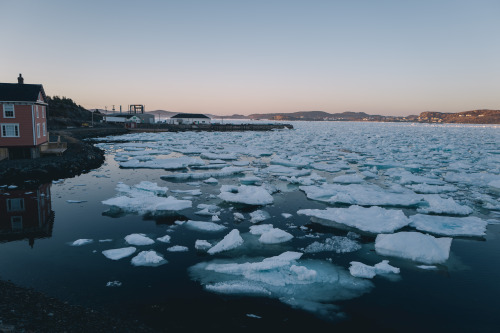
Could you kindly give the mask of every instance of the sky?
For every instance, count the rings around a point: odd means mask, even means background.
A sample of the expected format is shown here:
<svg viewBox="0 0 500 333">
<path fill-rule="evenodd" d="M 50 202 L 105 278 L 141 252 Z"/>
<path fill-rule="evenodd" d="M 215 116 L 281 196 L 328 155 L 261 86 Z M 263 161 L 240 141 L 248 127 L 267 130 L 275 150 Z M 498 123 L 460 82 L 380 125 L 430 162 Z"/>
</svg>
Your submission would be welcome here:
<svg viewBox="0 0 500 333">
<path fill-rule="evenodd" d="M 0 56 L 0 82 L 17 82 L 17 76 L 22 73 L 26 83 L 41 83 L 49 96 L 67 96 L 87 108 L 127 108 L 129 104 L 144 104 L 147 111 L 160 109 L 178 112 L 208 113 L 221 115 L 307 111 L 318 110 L 334 113 L 348 111 L 387 115 L 411 115 L 426 111 L 457 112 L 476 109 L 500 109 L 500 0 L 347 0 L 343 1 L 295 0 L 199 0 L 158 1 L 100 0 L 73 1 L 61 0 L 0 0 L 0 38 L 3 47 Z"/>
</svg>

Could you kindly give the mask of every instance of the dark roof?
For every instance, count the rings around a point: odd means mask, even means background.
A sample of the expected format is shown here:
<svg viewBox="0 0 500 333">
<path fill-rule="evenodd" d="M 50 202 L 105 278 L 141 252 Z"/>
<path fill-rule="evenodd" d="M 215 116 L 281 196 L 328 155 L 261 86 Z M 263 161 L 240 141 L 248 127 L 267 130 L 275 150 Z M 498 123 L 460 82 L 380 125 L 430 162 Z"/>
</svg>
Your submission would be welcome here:
<svg viewBox="0 0 500 333">
<path fill-rule="evenodd" d="M 173 118 L 206 118 L 210 119 L 211 118 L 207 116 L 202 114 L 183 113 L 182 113 L 180 113 L 170 117 Z"/>
<path fill-rule="evenodd" d="M 36 102 L 38 99 L 38 95 L 41 91 L 44 99 L 46 102 L 46 96 L 42 84 L 28 84 L 6 83 L 0 83 L 0 101 L 25 102 Z"/>
</svg>

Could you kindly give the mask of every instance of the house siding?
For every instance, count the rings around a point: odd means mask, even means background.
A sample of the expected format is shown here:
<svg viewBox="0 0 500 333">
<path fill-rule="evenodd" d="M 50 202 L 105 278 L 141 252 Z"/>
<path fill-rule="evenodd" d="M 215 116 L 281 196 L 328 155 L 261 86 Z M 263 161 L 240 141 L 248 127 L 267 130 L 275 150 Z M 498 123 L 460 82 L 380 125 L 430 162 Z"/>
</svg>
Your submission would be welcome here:
<svg viewBox="0 0 500 333">
<path fill-rule="evenodd" d="M 15 118 L 3 118 L 3 112 L 0 115 L 0 124 L 19 124 L 19 137 L 2 137 L 0 132 L 0 147 L 17 146 L 15 147 L 29 146 L 33 146 L 34 140 L 33 142 L 32 115 L 32 105 L 24 104 L 14 104 Z M 0 108 L 3 110 L 3 104 L 9 104 L 7 103 L 0 103 L 1 104 Z"/>
</svg>

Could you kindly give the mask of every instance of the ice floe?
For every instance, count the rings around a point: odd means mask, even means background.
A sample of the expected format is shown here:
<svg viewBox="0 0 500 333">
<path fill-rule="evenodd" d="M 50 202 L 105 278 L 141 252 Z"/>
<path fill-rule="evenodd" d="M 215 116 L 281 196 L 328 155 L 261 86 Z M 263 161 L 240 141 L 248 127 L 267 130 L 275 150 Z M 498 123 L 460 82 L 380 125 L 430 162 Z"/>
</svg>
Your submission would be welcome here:
<svg viewBox="0 0 500 333">
<path fill-rule="evenodd" d="M 360 262 L 352 261 L 350 264 L 349 270 L 351 274 L 356 277 L 371 279 L 378 274 L 388 274 L 392 273 L 395 274 L 399 274 L 400 270 L 399 268 L 394 267 L 390 265 L 388 260 L 383 260 L 383 261 L 373 266 L 366 265 Z"/>
<path fill-rule="evenodd" d="M 261 210 L 257 210 L 255 211 L 250 213 L 250 222 L 253 223 L 258 223 L 266 220 L 272 217 L 265 211 Z"/>
<path fill-rule="evenodd" d="M 378 254 L 397 257 L 404 258 L 423 263 L 428 264 L 444 263 L 448 259 L 449 255 L 452 238 L 443 237 L 439 238 L 417 232 L 400 232 L 393 234 L 379 234 L 376 238 L 375 245 L 375 249 Z"/>
<path fill-rule="evenodd" d="M 340 253 L 344 253 L 353 252 L 361 249 L 361 245 L 354 240 L 347 237 L 337 236 L 331 236 L 333 237 L 325 238 L 324 242 L 320 242 L 316 241 L 307 246 L 303 251 L 306 253 L 331 252 Z"/>
<path fill-rule="evenodd" d="M 151 266 L 153 267 L 162 265 L 167 263 L 167 262 L 162 255 L 153 250 L 148 250 L 150 251 L 143 251 L 141 252 L 131 260 L 132 265 L 137 266 Z"/>
<path fill-rule="evenodd" d="M 143 234 L 135 233 L 136 234 L 131 234 L 126 236 L 125 239 L 126 242 L 131 245 L 141 246 L 154 244 L 154 240 L 148 237 Z"/>
<path fill-rule="evenodd" d="M 395 189 L 386 190 L 376 185 L 368 185 L 352 184 L 348 185 L 328 184 L 324 184 L 317 186 L 299 186 L 300 190 L 304 191 L 309 199 L 321 201 L 329 203 L 341 203 L 365 206 L 383 206 L 406 207 L 417 206 L 422 200 L 422 196 L 409 190 Z"/>
<path fill-rule="evenodd" d="M 239 185 L 241 186 L 222 185 L 220 191 L 219 197 L 223 200 L 228 202 L 239 203 L 249 205 L 266 205 L 271 204 L 274 202 L 273 198 L 265 188 L 261 186 Z"/>
<path fill-rule="evenodd" d="M 211 222 L 189 220 L 183 225 L 186 227 L 192 230 L 193 230 L 204 232 L 218 232 L 227 229 L 227 227 L 226 226 Z"/>
<path fill-rule="evenodd" d="M 477 217 L 458 217 L 440 216 L 417 214 L 410 217 L 410 225 L 418 230 L 435 234 L 447 236 L 484 236 L 486 233 L 487 222 Z"/>
<path fill-rule="evenodd" d="M 74 241 L 69 245 L 74 246 L 80 246 L 92 243 L 93 241 L 93 239 L 79 239 Z"/>
<path fill-rule="evenodd" d="M 185 246 L 175 245 L 176 246 L 172 246 L 168 248 L 167 247 L 167 251 L 172 252 L 185 252 L 189 251 L 189 248 Z"/>
<path fill-rule="evenodd" d="M 314 222 L 333 227 L 342 228 L 351 227 L 369 233 L 391 233 L 409 224 L 409 220 L 401 210 L 392 210 L 374 206 L 367 208 L 354 205 L 347 208 L 326 208 L 325 210 L 313 209 L 298 210 L 297 214 L 315 217 Z"/>
<path fill-rule="evenodd" d="M 125 168 L 140 168 L 159 169 L 174 170 L 187 168 L 188 166 L 205 165 L 204 161 L 198 158 L 182 157 L 177 158 L 171 158 L 161 159 L 147 160 L 145 161 L 137 159 L 133 159 L 125 161 L 120 163 L 120 167 Z"/>
<path fill-rule="evenodd" d="M 129 256 L 136 252 L 136 248 L 134 247 L 128 247 L 124 248 L 113 249 L 102 251 L 102 254 L 107 258 L 113 260 L 118 260 Z"/>
<path fill-rule="evenodd" d="M 217 253 L 234 249 L 240 246 L 244 243 L 243 239 L 240 235 L 239 231 L 237 229 L 233 229 L 232 231 L 227 234 L 224 238 L 215 245 L 208 250 L 207 252 L 212 255 Z"/>
<path fill-rule="evenodd" d="M 417 209 L 417 212 L 422 213 L 446 214 L 455 215 L 467 215 L 471 214 L 473 210 L 470 207 L 461 205 L 456 202 L 451 198 L 444 199 L 437 194 L 424 195 L 424 199 L 428 206 L 423 206 Z"/>
</svg>

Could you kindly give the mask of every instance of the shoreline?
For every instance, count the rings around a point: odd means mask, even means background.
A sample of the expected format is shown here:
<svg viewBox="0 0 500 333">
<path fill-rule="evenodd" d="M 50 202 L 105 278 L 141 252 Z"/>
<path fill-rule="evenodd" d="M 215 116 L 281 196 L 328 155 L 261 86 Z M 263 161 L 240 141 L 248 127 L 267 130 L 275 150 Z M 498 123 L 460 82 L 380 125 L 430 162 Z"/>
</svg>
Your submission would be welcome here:
<svg viewBox="0 0 500 333">
<path fill-rule="evenodd" d="M 98 128 L 81 128 L 58 130 L 51 131 L 51 135 L 56 135 L 61 136 L 62 141 L 68 142 L 68 149 L 60 156 L 50 155 L 34 159 L 8 160 L 0 161 L 0 185 L 22 185 L 26 183 L 35 184 L 52 181 L 63 178 L 70 178 L 100 167 L 104 161 L 104 151 L 82 140 L 88 138 L 127 133 L 126 128 L 108 127 L 102 127 Z"/>
</svg>

